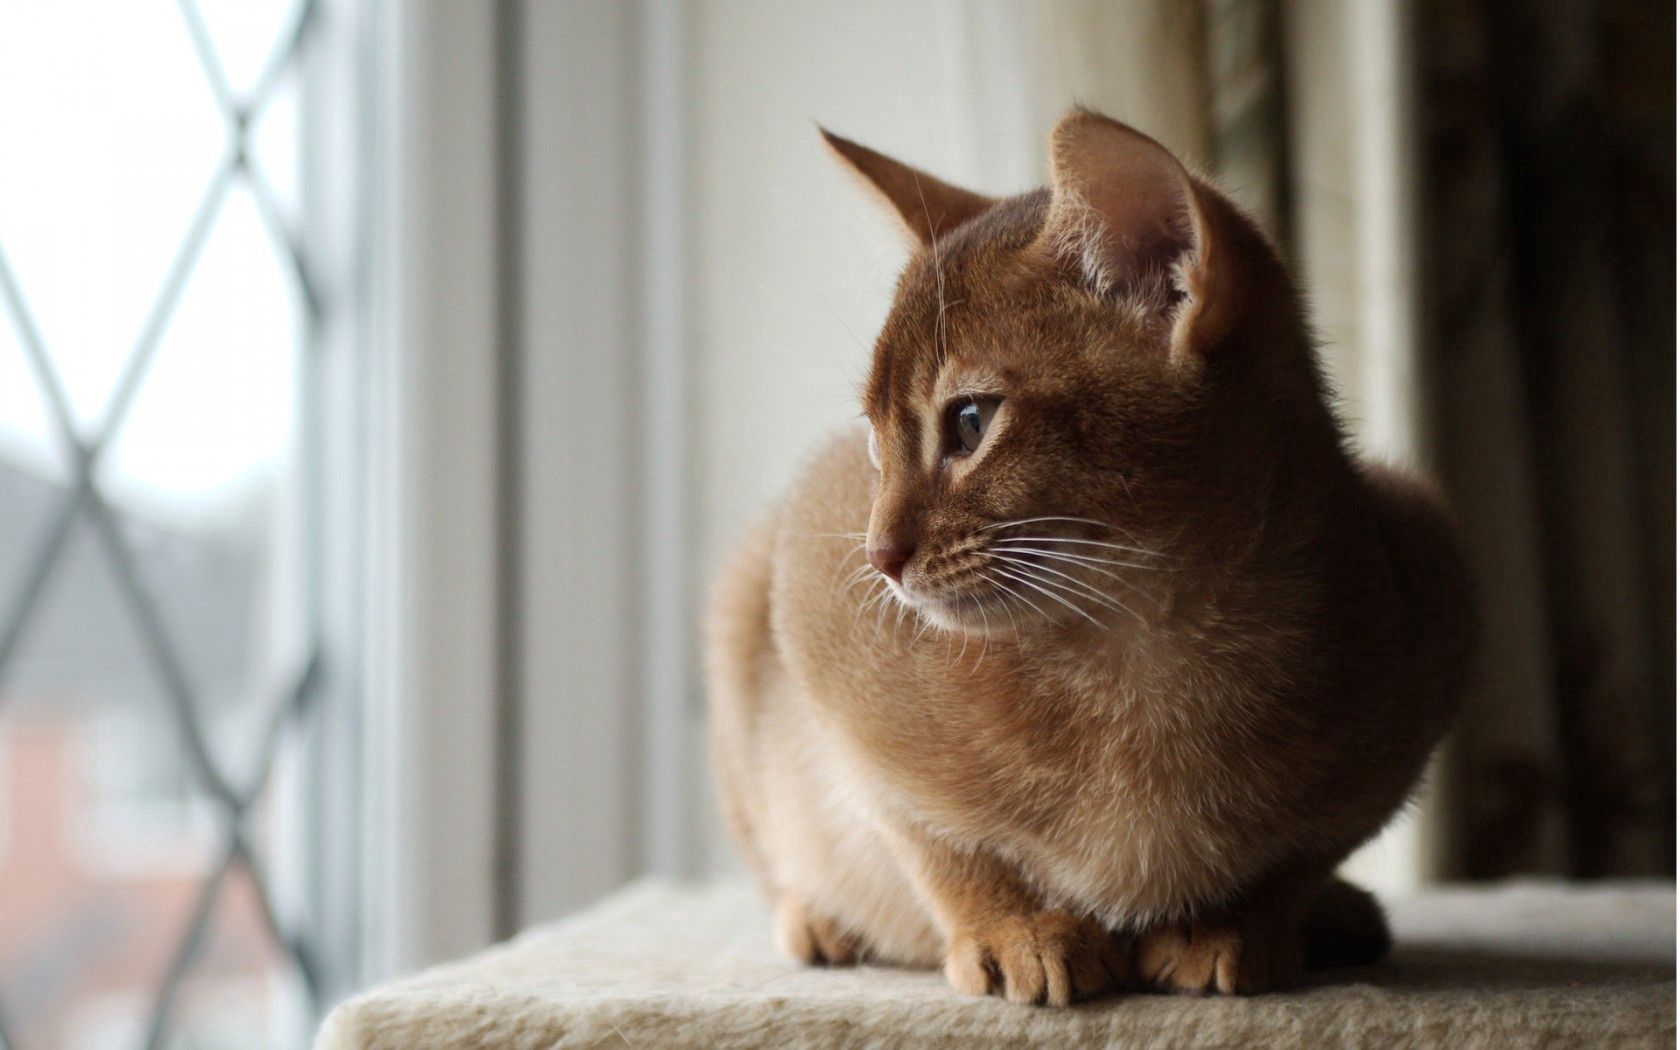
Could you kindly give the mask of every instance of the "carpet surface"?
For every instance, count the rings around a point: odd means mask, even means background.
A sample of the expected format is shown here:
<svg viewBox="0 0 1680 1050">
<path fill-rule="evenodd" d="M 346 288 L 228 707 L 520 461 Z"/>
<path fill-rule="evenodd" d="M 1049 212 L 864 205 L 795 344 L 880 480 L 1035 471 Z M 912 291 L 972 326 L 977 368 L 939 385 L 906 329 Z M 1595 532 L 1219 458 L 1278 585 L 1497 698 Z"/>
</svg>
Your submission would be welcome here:
<svg viewBox="0 0 1680 1050">
<path fill-rule="evenodd" d="M 453 1047 L 605 1047 L 732 1048 L 1115 1046 L 1120 1047 L 1655 1047 L 1675 1045 L 1675 896 L 1670 882 L 1575 887 L 1528 882 L 1478 889 L 1447 889 L 1389 904 L 1398 946 L 1381 966 L 1326 972 L 1300 991 L 1235 999 L 1128 994 L 1059 1011 L 958 996 L 935 974 L 882 968 L 806 969 L 781 960 L 770 948 L 767 911 L 752 888 L 734 885 L 695 889 L 648 882 L 631 887 L 586 912 L 470 958 L 394 982 L 339 1005 L 318 1033 L 317 1050 Z"/>
</svg>

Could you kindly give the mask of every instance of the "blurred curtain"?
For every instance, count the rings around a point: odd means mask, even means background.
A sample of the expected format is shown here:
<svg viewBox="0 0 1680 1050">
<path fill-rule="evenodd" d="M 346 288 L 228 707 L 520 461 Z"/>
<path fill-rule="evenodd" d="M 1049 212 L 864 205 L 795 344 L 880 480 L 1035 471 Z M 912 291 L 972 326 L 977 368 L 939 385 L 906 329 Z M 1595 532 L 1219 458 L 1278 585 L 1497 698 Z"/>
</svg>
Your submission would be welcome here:
<svg viewBox="0 0 1680 1050">
<path fill-rule="evenodd" d="M 960 61 L 956 85 L 974 100 L 969 142 L 979 162 L 1024 186 L 1041 180 L 1042 135 L 1065 106 L 1077 100 L 1137 124 L 1222 181 L 1290 256 L 1307 289 L 1346 417 L 1367 452 L 1419 463 L 1447 486 L 1466 532 L 1483 591 L 1487 643 L 1472 697 L 1419 810 L 1363 857 L 1357 874 L 1392 892 L 1434 876 L 1672 874 L 1674 867 L 1674 7 L 1632 0 L 1153 0 L 1022 2 L 952 4 Z"/>
<path fill-rule="evenodd" d="M 1675 404 L 1674 7 L 1628 0 L 1431 0 L 1419 8 L 1420 125 L 1425 177 L 1421 249 L 1429 318 L 1424 355 L 1437 464 L 1459 507 L 1482 577 L 1489 654 L 1480 688 L 1459 728 L 1453 754 L 1451 828 L 1459 869 L 1470 877 L 1539 871 L 1585 876 L 1674 873 L 1674 410 Z"/>
</svg>

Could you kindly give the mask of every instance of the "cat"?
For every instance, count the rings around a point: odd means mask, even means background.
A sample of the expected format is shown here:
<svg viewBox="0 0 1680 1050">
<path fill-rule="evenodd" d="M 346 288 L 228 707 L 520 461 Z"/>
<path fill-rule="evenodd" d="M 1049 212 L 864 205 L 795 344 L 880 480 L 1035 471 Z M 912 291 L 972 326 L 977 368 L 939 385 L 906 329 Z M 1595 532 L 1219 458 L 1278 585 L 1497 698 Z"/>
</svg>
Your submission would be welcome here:
<svg viewBox="0 0 1680 1050">
<path fill-rule="evenodd" d="M 1125 987 L 1235 995 L 1289 987 L 1310 966 L 1377 960 L 1388 947 L 1387 923 L 1373 897 L 1334 877 L 1335 867 L 1404 805 L 1457 706 L 1476 632 L 1469 574 L 1444 500 L 1419 478 L 1354 457 L 1328 401 L 1300 297 L 1276 250 L 1227 197 L 1146 135 L 1091 111 L 1073 110 L 1051 135 L 1052 186 L 1005 199 L 968 192 L 824 130 L 830 148 L 899 218 L 911 248 L 861 396 L 867 422 L 824 439 L 785 497 L 720 575 L 707 616 L 709 743 L 726 824 L 773 903 L 776 944 L 797 960 L 838 965 L 865 959 L 942 970 L 958 992 L 1059 1005 Z"/>
</svg>

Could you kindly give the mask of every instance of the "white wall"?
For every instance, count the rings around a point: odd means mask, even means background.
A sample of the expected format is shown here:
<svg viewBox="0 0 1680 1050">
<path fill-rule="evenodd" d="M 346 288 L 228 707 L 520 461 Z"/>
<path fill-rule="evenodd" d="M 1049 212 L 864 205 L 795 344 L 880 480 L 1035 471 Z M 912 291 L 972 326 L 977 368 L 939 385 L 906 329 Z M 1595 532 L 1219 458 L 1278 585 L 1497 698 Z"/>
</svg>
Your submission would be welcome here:
<svg viewBox="0 0 1680 1050">
<path fill-rule="evenodd" d="M 370 824 L 377 844 L 369 886 L 373 977 L 461 954 L 494 938 L 512 856 L 514 921 L 528 923 L 578 907 L 634 876 L 641 863 L 635 834 L 644 814 L 637 669 L 640 653 L 638 513 L 639 302 L 636 6 L 610 1 L 513 4 L 519 42 L 503 48 L 498 21 L 510 7 L 430 0 L 384 8 L 388 46 L 380 233 L 386 338 L 376 366 L 374 526 L 370 538 Z M 521 69 L 517 156 L 499 150 L 497 118 L 509 61 Z M 520 540 L 516 615 L 504 619 L 500 572 L 510 532 Z M 509 734 L 500 692 L 507 667 L 518 670 L 519 726 Z M 517 424 L 518 483 L 499 454 L 503 432 Z M 512 359 L 521 373 L 517 395 L 504 399 L 501 366 Z M 501 512 L 511 505 L 519 517 L 509 528 Z M 501 808 L 511 779 L 511 813 Z"/>
<path fill-rule="evenodd" d="M 692 42 L 692 331 L 697 369 L 698 553 L 708 567 L 761 507 L 781 489 L 817 435 L 858 413 L 854 395 L 903 253 L 895 231 L 833 163 L 817 135 L 815 121 L 961 180 L 978 175 L 946 129 L 959 117 L 937 61 L 940 29 L 934 5 L 866 3 L 763 4 L 747 0 L 722 0 L 696 6 Z"/>
<path fill-rule="evenodd" d="M 519 254 L 523 399 L 520 404 L 523 554 L 520 637 L 523 783 L 519 793 L 521 917 L 527 923 L 579 906 L 621 883 L 639 867 L 634 830 L 640 817 L 637 664 L 641 643 L 636 595 L 640 556 L 636 540 L 638 388 L 637 120 L 636 5 L 616 2 L 554 3 L 529 0 L 521 4 L 521 129 Z"/>
<path fill-rule="evenodd" d="M 369 978 L 475 950 L 492 936 L 493 902 L 489 865 L 494 835 L 495 524 L 494 315 L 495 236 L 491 73 L 495 67 L 493 27 L 486 8 L 432 0 L 385 15 L 380 92 L 382 190 L 375 219 L 378 260 L 372 378 L 368 561 L 368 836 Z"/>
</svg>

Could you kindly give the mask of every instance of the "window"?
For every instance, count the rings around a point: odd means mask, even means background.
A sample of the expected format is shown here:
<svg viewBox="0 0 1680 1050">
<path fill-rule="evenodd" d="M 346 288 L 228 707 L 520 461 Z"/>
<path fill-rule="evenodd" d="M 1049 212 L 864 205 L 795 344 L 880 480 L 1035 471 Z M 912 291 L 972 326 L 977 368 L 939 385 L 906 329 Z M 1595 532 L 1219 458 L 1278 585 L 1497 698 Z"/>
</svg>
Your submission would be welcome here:
<svg viewBox="0 0 1680 1050">
<path fill-rule="evenodd" d="M 0 1047 L 163 1045 L 233 1047 L 304 1044 L 340 959 L 324 948 L 322 911 L 354 887 L 323 875 L 325 807 L 323 740 L 352 702 L 343 639 L 329 633 L 322 434 L 329 425 L 320 375 L 354 344 L 337 336 L 354 298 L 329 275 L 351 272 L 307 236 L 320 198 L 354 196 L 322 183 L 306 111 L 323 65 L 356 49 L 325 46 L 344 34 L 336 4 L 306 0 L 182 0 L 178 3 L 26 4 L 8 8 L 0 36 L 0 123 L 15 146 L 0 169 L 0 752 L 7 754 L 0 878 Z"/>
<path fill-rule="evenodd" d="M 119 703 L 76 719 L 75 733 L 60 739 L 63 774 L 51 792 L 37 789 L 30 796 L 45 807 L 50 796 L 59 796 L 60 805 L 54 817 L 67 832 L 66 859 L 91 876 L 118 879 L 178 877 L 188 879 L 202 871 L 212 856 L 218 836 L 217 806 L 198 789 L 190 766 L 177 760 L 172 725 L 130 705 Z"/>
</svg>

